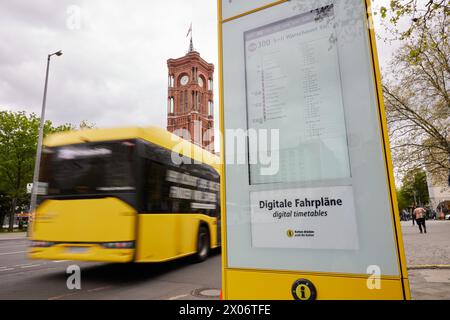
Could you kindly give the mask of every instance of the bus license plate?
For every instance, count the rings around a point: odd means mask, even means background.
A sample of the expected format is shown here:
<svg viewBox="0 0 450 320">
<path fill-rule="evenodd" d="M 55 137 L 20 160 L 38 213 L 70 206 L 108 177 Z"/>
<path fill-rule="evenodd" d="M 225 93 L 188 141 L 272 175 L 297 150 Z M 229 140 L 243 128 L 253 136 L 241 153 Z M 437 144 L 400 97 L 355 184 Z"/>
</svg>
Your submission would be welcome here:
<svg viewBox="0 0 450 320">
<path fill-rule="evenodd" d="M 76 254 L 84 253 L 89 249 L 85 247 L 69 247 L 68 250 L 71 253 L 78 253 Z"/>
</svg>

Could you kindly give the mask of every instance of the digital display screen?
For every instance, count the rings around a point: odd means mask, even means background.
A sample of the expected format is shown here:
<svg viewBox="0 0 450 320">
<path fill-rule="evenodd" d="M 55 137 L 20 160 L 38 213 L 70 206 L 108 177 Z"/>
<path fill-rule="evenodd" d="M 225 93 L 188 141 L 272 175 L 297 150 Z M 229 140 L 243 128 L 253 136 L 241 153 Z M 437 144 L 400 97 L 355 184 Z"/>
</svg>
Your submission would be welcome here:
<svg viewBox="0 0 450 320">
<path fill-rule="evenodd" d="M 244 32 L 247 111 L 249 132 L 253 130 L 259 134 L 265 129 L 269 138 L 271 130 L 279 130 L 279 142 L 277 146 L 272 140 L 269 152 L 279 154 L 279 166 L 275 172 L 270 174 L 262 174 L 260 158 L 267 150 L 259 149 L 261 144 L 249 143 L 250 181 L 252 185 L 285 182 L 301 182 L 343 179 L 351 176 L 347 143 L 346 127 L 343 102 L 333 4 L 304 13 Z"/>
</svg>

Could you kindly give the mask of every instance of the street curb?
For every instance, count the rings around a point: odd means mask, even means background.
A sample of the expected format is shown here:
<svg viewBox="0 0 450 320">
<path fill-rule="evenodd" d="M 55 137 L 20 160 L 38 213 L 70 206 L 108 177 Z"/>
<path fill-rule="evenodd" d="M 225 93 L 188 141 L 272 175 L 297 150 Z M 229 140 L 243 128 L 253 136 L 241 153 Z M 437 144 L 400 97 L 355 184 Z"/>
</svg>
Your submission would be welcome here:
<svg viewBox="0 0 450 320">
<path fill-rule="evenodd" d="M 435 269 L 439 269 L 443 270 L 450 269 L 450 265 L 419 265 L 415 266 L 410 266 L 406 268 L 409 270 L 420 270 Z"/>
<path fill-rule="evenodd" d="M 15 235 L 17 236 L 11 235 L 11 238 L 6 238 L 6 237 L 4 238 L 0 236 L 0 241 L 7 241 L 16 240 L 27 239 L 27 235 L 26 233 L 22 233 L 22 235 Z"/>
</svg>

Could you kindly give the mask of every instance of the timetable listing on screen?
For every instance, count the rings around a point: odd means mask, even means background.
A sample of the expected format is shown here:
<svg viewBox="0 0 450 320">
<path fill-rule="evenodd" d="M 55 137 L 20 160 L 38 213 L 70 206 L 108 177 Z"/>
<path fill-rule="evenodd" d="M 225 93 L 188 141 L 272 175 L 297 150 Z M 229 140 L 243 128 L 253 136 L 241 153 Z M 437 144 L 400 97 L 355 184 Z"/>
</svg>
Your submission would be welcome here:
<svg viewBox="0 0 450 320">
<path fill-rule="evenodd" d="M 345 120 L 339 69 L 338 50 L 334 27 L 333 4 L 326 7 L 285 19 L 244 33 L 245 48 L 247 108 L 249 129 L 280 129 L 280 142 L 279 149 L 281 166 L 277 174 L 270 176 L 261 176 L 258 165 L 250 165 L 251 184 L 339 179 L 350 177 L 350 171 Z M 256 146 L 249 147 L 250 158 L 257 157 Z"/>
</svg>

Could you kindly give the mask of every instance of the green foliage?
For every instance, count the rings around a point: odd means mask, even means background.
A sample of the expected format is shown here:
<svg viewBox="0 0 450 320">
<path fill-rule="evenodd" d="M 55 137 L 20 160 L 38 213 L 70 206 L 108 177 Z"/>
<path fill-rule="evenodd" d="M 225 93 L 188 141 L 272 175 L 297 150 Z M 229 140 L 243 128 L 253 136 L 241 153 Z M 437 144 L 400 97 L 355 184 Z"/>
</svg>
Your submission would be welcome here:
<svg viewBox="0 0 450 320">
<path fill-rule="evenodd" d="M 387 8 L 383 6 L 380 8 L 380 12 L 381 16 L 383 19 L 387 17 Z"/>
<path fill-rule="evenodd" d="M 429 203 L 429 196 L 426 173 L 420 169 L 414 169 L 406 174 L 402 182 L 402 186 L 397 192 L 398 201 L 399 209 L 402 210 L 410 206 L 415 205 L 421 205 L 423 206 Z"/>
<path fill-rule="evenodd" d="M 22 198 L 24 196 L 26 183 L 32 181 L 33 161 L 36 148 L 37 135 L 40 123 L 38 118 L 32 113 L 29 117 L 23 112 L 12 113 L 14 112 L 1 111 L 0 114 L 0 175 L 2 183 L 1 187 L 6 195 L 10 197 Z M 51 123 L 47 122 L 45 126 L 47 133 L 51 127 Z"/>
<path fill-rule="evenodd" d="M 395 38 L 393 39 L 405 40 L 412 36 L 415 30 L 429 27 L 433 20 L 437 17 L 447 17 L 450 13 L 450 6 L 448 0 L 391 0 L 388 6 L 380 6 L 378 10 L 381 16 L 385 21 L 385 26 Z M 380 3 L 384 3 L 380 0 L 371 0 L 376 7 Z M 406 27 L 400 28 L 401 25 Z M 400 23 L 401 21 L 406 23 Z"/>
<path fill-rule="evenodd" d="M 0 195 L 3 195 L 2 206 L 3 215 L 6 206 L 5 199 L 16 200 L 19 207 L 28 207 L 29 195 L 26 194 L 26 184 L 32 182 L 37 145 L 39 126 L 40 128 L 40 118 L 33 113 L 28 115 L 24 112 L 0 111 Z M 76 127 L 70 124 L 58 126 L 54 126 L 51 121 L 46 121 L 44 128 L 44 137 L 52 133 L 62 132 L 76 129 Z M 83 121 L 80 127 L 85 128 L 90 128 L 94 126 L 84 121 Z"/>
<path fill-rule="evenodd" d="M 408 208 L 411 204 L 410 200 L 404 193 L 401 188 L 399 189 L 397 189 L 397 199 L 399 211 L 400 212 L 404 211 L 402 210 Z"/>
</svg>

